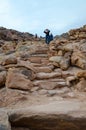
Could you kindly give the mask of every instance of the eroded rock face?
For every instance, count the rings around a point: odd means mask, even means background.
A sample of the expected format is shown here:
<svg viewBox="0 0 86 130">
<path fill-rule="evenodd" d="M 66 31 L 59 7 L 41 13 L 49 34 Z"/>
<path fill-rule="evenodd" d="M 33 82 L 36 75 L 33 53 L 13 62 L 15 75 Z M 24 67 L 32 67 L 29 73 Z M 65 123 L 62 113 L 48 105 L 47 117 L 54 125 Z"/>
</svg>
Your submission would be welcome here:
<svg viewBox="0 0 86 130">
<path fill-rule="evenodd" d="M 86 105 L 84 101 L 83 104 L 83 113 L 80 109 L 80 105 L 81 107 L 82 103 L 77 101 L 60 101 L 61 102 L 57 101 L 59 102 L 54 102 L 49 104 L 37 106 L 28 108 L 28 109 L 17 110 L 13 111 L 10 113 L 9 114 L 11 125 L 16 127 L 20 127 L 24 128 L 25 127 L 34 130 L 54 130 L 68 130 L 66 129 L 75 130 L 81 130 L 81 129 L 85 130 L 86 128 L 86 111 L 84 111 L 85 105 Z"/>
<path fill-rule="evenodd" d="M 17 64 L 17 58 L 15 56 L 9 55 L 5 57 L 4 58 L 2 62 L 2 66 L 3 65 L 16 64 Z"/>
<path fill-rule="evenodd" d="M 12 34 L 5 32 L 2 38 L 8 37 L 13 39 L 10 41 L 6 41 L 5 42 L 3 38 L 3 44 L 0 45 L 0 103 L 0 109 L 6 108 L 6 113 L 8 114 L 9 118 L 5 115 L 3 120 L 2 118 L 4 123 L 0 123 L 0 130 L 10 130 L 10 127 L 8 120 L 9 119 L 13 130 L 70 130 L 86 130 L 86 102 L 85 104 L 86 98 L 86 40 L 85 36 L 86 26 L 80 29 L 73 30 L 67 33 L 66 37 L 61 36 L 55 39 L 48 45 L 44 44 L 44 39 L 29 39 L 28 34 L 24 34 L 22 39 L 20 33 L 13 31 L 14 34 Z M 19 38 L 16 32 L 20 35 Z M 2 37 L 1 34 L 0 32 L 0 37 Z M 4 29 L 2 27 L 3 31 L 4 33 Z M 2 112 L 2 117 L 4 115 Z M 5 119 L 6 116 L 6 120 Z"/>
<path fill-rule="evenodd" d="M 54 40 L 50 43 L 49 51 L 50 51 L 49 55 L 49 59 L 50 61 L 55 67 L 60 68 L 63 70 L 67 70 L 71 68 L 70 67 L 72 68 L 71 71 L 71 72 L 73 71 L 74 73 L 73 75 L 69 75 L 68 77 L 67 72 L 68 71 L 64 72 L 66 73 L 62 72 L 62 78 L 63 76 L 65 78 L 67 82 L 66 82 L 68 86 L 70 86 L 74 87 L 74 85 L 76 86 L 77 90 L 81 91 L 82 88 L 82 91 L 85 91 L 85 85 L 86 77 L 85 79 L 86 71 L 85 73 L 86 67 L 86 37 L 85 33 L 86 29 L 86 26 L 83 26 L 82 28 L 69 31 L 68 33 L 68 37 L 63 38 L 63 39 L 58 38 Z M 75 73 L 73 70 L 73 67 L 76 66 Z M 80 69 L 85 71 L 81 72 L 83 71 L 78 71 L 79 68 L 82 68 Z M 64 74 L 66 74 L 65 77 L 64 76 Z M 81 87 L 82 86 L 84 87 Z"/>
<path fill-rule="evenodd" d="M 7 112 L 4 110 L 0 110 L 0 130 L 11 130 L 11 128 L 8 118 Z"/>
<path fill-rule="evenodd" d="M 5 27 L 0 27 L 0 39 L 7 40 L 5 41 L 9 41 L 16 40 L 14 41 L 19 40 L 25 40 L 29 39 L 29 40 L 34 36 L 32 34 L 26 33 L 22 33 L 15 30 L 9 29 L 3 28 Z"/>
<path fill-rule="evenodd" d="M 75 86 L 76 89 L 81 92 L 81 91 L 84 92 L 82 91 L 86 92 L 86 80 L 83 78 L 80 79 L 80 80 Z"/>
<path fill-rule="evenodd" d="M 67 44 L 69 43 L 65 44 L 67 43 L 60 45 L 60 49 L 59 47 L 59 43 L 57 46 L 56 50 L 53 51 L 57 52 L 57 56 L 56 53 L 54 57 L 51 49 L 53 45 L 52 44 L 51 42 L 50 48 L 50 52 L 52 55 L 53 56 L 49 58 L 50 61 L 58 63 L 58 67 L 59 67 L 64 70 L 69 69 L 67 68 L 73 65 L 77 65 L 75 66 L 80 67 L 83 69 L 86 69 L 85 67 L 86 65 L 85 61 L 86 63 L 86 57 L 85 59 L 86 55 L 85 52 L 82 46 L 81 48 L 80 45 L 82 43 L 78 42 L 80 43 L 71 43 Z M 59 53 L 61 50 L 63 55 L 59 55 Z M 71 44 L 71 48 L 70 46 Z M 85 48 L 85 45 L 84 46 Z"/>
<path fill-rule="evenodd" d="M 28 79 L 27 80 L 28 75 L 31 75 L 27 73 L 29 73 L 29 72 L 25 70 L 22 70 L 22 73 L 19 73 L 18 69 L 9 69 L 7 76 L 6 83 L 6 87 L 9 88 L 14 88 L 24 90 L 29 90 L 33 87 L 33 83 Z"/>
<path fill-rule="evenodd" d="M 74 51 L 71 57 L 71 61 L 72 65 L 77 65 L 75 66 L 79 67 L 83 69 L 86 69 L 86 56 L 80 51 L 76 50 L 75 53 Z"/>
</svg>

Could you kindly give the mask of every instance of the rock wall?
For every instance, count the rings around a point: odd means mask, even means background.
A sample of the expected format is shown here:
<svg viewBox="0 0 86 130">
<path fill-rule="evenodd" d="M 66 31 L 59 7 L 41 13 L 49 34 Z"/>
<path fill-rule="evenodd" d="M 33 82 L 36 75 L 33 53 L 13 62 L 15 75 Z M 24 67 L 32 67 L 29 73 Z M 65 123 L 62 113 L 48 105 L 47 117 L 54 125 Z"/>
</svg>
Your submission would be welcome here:
<svg viewBox="0 0 86 130">
<path fill-rule="evenodd" d="M 0 40 L 9 41 L 18 41 L 19 40 L 20 41 L 25 40 L 23 41 L 27 40 L 31 40 L 33 37 L 33 35 L 29 33 L 22 33 L 18 31 L 11 29 L 7 29 L 3 27 L 0 27 Z"/>
<path fill-rule="evenodd" d="M 86 26 L 83 26 L 82 28 L 71 30 L 68 32 L 68 38 L 57 39 L 57 38 L 50 43 L 49 51 L 48 56 L 49 54 L 49 61 L 57 68 L 61 68 L 61 70 L 69 70 L 67 69 L 71 68 L 71 72 L 72 72 L 74 67 L 76 68 L 75 71 L 78 69 L 78 70 L 81 69 L 81 71 L 77 73 L 78 72 L 75 72 L 75 76 L 73 77 L 68 77 L 67 80 L 71 79 L 69 80 L 71 81 L 67 81 L 67 86 L 68 85 L 71 86 L 71 85 L 75 86 L 74 85 L 73 83 L 72 84 L 68 83 L 68 82 L 73 82 L 75 80 L 75 82 L 78 82 L 78 84 L 77 88 L 80 90 L 83 88 L 81 87 L 81 89 L 78 87 L 82 86 L 84 86 L 84 91 L 86 91 L 85 85 L 86 79 L 85 75 L 82 74 L 84 73 L 82 72 L 86 73 Z M 81 75 L 83 75 L 82 77 L 79 77 L 79 73 L 82 73 Z M 79 84 L 84 84 L 82 85 Z M 82 83 L 83 82 L 85 83 Z"/>
</svg>

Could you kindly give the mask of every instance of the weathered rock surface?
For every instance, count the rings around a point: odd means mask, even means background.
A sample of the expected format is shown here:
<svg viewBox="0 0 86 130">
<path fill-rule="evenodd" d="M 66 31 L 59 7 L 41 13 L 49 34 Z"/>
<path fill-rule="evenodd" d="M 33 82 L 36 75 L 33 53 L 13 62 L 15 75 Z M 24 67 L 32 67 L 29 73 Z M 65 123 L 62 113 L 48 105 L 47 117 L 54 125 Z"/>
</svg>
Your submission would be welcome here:
<svg viewBox="0 0 86 130">
<path fill-rule="evenodd" d="M 6 40 L 6 41 L 19 40 L 29 40 L 34 36 L 32 34 L 26 33 L 22 33 L 15 30 L 9 29 L 3 28 L 5 27 L 0 27 L 0 39 Z"/>
<path fill-rule="evenodd" d="M 9 55 L 5 57 L 4 58 L 2 62 L 2 66 L 3 65 L 16 64 L 17 64 L 17 58 L 14 56 Z"/>
<path fill-rule="evenodd" d="M 3 87 L 5 85 L 6 79 L 6 71 L 2 71 L 1 73 L 0 71 L 0 87 Z"/>
<path fill-rule="evenodd" d="M 8 72 L 6 82 L 6 87 L 10 88 L 14 88 L 22 90 L 29 90 L 33 87 L 33 83 L 30 81 L 31 80 L 27 78 L 30 72 L 29 72 L 25 70 L 22 71 L 23 74 L 19 73 L 17 69 L 9 69 Z"/>
<path fill-rule="evenodd" d="M 11 127 L 9 121 L 7 112 L 4 110 L 0 109 L 0 130 L 11 130 Z"/>
<path fill-rule="evenodd" d="M 86 56 L 80 51 L 76 50 L 75 53 L 74 51 L 71 57 L 71 61 L 72 65 L 77 65 L 75 66 L 79 67 L 83 69 L 86 69 Z"/>
<path fill-rule="evenodd" d="M 45 105 L 41 105 L 33 107 L 31 107 L 24 109 L 19 110 L 19 109 L 11 111 L 9 114 L 9 119 L 12 125 L 12 126 L 21 127 L 21 126 L 24 127 L 34 130 L 66 130 L 68 129 L 73 130 L 81 130 L 81 129 L 85 130 L 86 128 L 86 104 L 84 101 L 83 103 L 79 101 L 75 100 L 71 101 L 54 101 L 53 103 L 49 103 Z M 82 106 L 82 111 L 81 109 Z"/>
<path fill-rule="evenodd" d="M 83 28 L 72 30 L 58 38 L 57 37 L 48 45 L 44 44 L 44 39 L 37 38 L 36 40 L 33 36 L 26 33 L 20 33 L 14 30 L 6 30 L 5 28 L 1 28 L 0 35 L 0 109 L 5 108 L 5 117 L 3 111 L 1 116 L 0 114 L 2 122 L 0 122 L 0 129 L 3 130 L 43 130 L 85 130 L 86 128 L 86 102 L 85 104 L 86 98 L 86 33 L 86 26 L 81 27 Z M 11 129 L 9 123 L 10 122 L 12 127 Z M 2 119 L 5 118 L 7 119 Z"/>
</svg>

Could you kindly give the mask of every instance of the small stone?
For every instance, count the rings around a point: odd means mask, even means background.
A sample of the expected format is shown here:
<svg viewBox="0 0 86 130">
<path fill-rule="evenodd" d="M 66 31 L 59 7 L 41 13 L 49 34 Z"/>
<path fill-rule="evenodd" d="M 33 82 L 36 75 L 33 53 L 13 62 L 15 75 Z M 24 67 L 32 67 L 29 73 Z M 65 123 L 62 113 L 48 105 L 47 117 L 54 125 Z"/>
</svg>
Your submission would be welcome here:
<svg viewBox="0 0 86 130">
<path fill-rule="evenodd" d="M 42 89 L 37 92 L 41 95 L 43 95 L 47 94 L 48 91 L 44 89 Z"/>
</svg>

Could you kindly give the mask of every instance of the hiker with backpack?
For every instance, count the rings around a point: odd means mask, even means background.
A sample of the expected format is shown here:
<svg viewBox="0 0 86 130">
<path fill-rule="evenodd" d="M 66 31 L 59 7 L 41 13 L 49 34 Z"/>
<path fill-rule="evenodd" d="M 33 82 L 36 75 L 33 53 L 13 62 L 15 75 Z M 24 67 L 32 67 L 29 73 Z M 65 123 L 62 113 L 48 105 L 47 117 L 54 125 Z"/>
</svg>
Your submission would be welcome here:
<svg viewBox="0 0 86 130">
<path fill-rule="evenodd" d="M 49 35 L 50 31 L 49 29 L 45 29 L 44 32 L 46 35 L 45 40 L 46 44 L 47 44 L 51 43 L 49 42 L 53 40 L 53 36 L 52 33 L 50 34 Z"/>
</svg>

